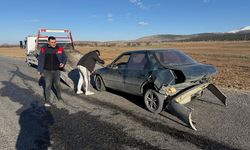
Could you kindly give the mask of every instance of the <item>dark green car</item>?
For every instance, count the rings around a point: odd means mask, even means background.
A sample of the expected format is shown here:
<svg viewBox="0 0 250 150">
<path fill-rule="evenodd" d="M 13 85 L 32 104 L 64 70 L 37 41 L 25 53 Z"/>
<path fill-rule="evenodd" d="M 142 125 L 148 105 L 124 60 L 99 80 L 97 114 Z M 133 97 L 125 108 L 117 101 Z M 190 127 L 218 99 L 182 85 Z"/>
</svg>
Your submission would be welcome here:
<svg viewBox="0 0 250 150">
<path fill-rule="evenodd" d="M 202 96 L 203 91 L 206 87 L 226 105 L 226 98 L 214 85 L 209 83 L 209 78 L 216 74 L 216 68 L 212 65 L 202 64 L 197 62 L 181 51 L 173 49 L 155 49 L 153 50 L 144 50 L 130 51 L 123 53 L 109 65 L 96 71 L 95 84 L 97 90 L 102 91 L 109 88 L 136 95 L 143 96 L 146 108 L 153 113 L 160 113 L 163 109 L 167 109 L 186 123 L 196 130 L 191 119 L 191 109 L 186 107 L 183 105 L 189 102 L 193 99 Z"/>
</svg>

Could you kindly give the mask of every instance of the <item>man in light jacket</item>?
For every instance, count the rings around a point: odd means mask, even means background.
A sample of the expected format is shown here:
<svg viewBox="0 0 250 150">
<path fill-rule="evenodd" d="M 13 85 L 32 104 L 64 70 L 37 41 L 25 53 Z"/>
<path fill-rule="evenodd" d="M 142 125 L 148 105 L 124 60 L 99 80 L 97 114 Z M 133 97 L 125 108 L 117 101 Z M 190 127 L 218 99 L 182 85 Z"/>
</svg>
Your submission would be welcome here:
<svg viewBox="0 0 250 150">
<path fill-rule="evenodd" d="M 104 62 L 100 57 L 99 58 L 100 54 L 99 50 L 94 50 L 96 51 L 92 51 L 84 55 L 79 61 L 77 65 L 77 67 L 79 71 L 80 76 L 77 88 L 77 94 L 81 94 L 84 92 L 81 90 L 84 82 L 86 83 L 84 85 L 85 95 L 92 95 L 95 93 L 90 91 L 90 76 L 94 71 L 95 66 L 96 62 L 99 62 L 100 64 L 104 64 Z"/>
</svg>

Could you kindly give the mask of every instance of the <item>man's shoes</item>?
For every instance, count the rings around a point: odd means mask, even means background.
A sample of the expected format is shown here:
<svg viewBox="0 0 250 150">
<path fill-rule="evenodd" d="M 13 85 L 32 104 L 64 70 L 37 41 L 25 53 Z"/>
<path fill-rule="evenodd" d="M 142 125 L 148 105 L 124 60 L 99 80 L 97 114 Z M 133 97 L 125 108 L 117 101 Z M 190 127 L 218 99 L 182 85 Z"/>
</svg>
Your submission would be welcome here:
<svg viewBox="0 0 250 150">
<path fill-rule="evenodd" d="M 95 92 L 87 91 L 86 90 L 85 95 L 93 95 L 94 93 Z"/>
<path fill-rule="evenodd" d="M 51 107 L 51 104 L 47 102 L 43 105 L 46 107 Z"/>
<path fill-rule="evenodd" d="M 77 91 L 76 94 L 83 94 L 83 91 Z"/>
</svg>

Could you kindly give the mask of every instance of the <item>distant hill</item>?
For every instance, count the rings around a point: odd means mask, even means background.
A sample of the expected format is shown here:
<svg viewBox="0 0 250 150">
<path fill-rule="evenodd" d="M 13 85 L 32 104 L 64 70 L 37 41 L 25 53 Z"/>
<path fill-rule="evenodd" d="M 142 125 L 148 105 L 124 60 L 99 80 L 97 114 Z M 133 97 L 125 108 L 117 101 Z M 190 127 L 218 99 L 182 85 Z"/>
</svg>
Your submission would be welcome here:
<svg viewBox="0 0 250 150">
<path fill-rule="evenodd" d="M 181 41 L 179 42 L 192 41 L 237 41 L 250 40 L 250 26 L 245 27 L 227 32 L 211 33 L 204 33 L 185 35 L 165 34 L 163 34 L 147 36 L 134 40 L 126 41 L 102 41 L 104 42 L 98 41 L 75 41 L 75 44 L 81 46 L 89 46 L 93 47 L 100 46 L 110 47 L 117 46 L 128 46 L 132 47 L 136 46 L 145 45 L 147 46 L 157 42 L 176 42 Z"/>
<path fill-rule="evenodd" d="M 227 32 L 230 33 L 250 33 L 250 26 L 245 26 L 247 27 L 244 27 L 234 30 Z"/>
<path fill-rule="evenodd" d="M 203 33 L 197 34 L 183 35 L 165 34 L 156 35 L 148 36 L 143 37 L 136 40 L 138 42 L 162 42 L 181 41 L 235 41 L 246 40 L 250 40 L 250 26 L 246 26 L 248 27 L 245 27 L 227 32 L 215 33 Z"/>
<path fill-rule="evenodd" d="M 180 41 L 189 39 L 193 37 L 193 35 L 182 35 L 166 34 L 162 34 L 158 35 L 146 36 L 138 39 L 135 41 L 145 42 L 149 42 L 156 41 L 160 42 L 167 41 Z"/>
</svg>

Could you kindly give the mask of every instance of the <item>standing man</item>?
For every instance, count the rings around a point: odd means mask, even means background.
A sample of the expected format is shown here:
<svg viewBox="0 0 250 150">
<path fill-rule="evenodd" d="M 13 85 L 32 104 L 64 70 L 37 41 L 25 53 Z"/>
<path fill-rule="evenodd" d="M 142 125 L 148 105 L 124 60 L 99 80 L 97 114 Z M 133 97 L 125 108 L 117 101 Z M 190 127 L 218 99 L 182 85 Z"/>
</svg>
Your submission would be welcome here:
<svg viewBox="0 0 250 150">
<path fill-rule="evenodd" d="M 84 86 L 85 84 L 84 90 L 85 88 L 85 95 L 92 95 L 95 93 L 90 91 L 90 76 L 94 71 L 95 66 L 96 62 L 99 62 L 100 64 L 104 64 L 104 62 L 100 57 L 99 58 L 100 54 L 99 50 L 94 50 L 96 51 L 92 51 L 84 55 L 80 60 L 77 65 L 77 67 L 79 71 L 80 76 L 77 88 L 77 94 L 81 94 L 84 92 L 81 90 L 83 83 L 83 79 L 85 83 Z"/>
<path fill-rule="evenodd" d="M 50 94 L 52 85 L 54 86 L 58 100 L 62 100 L 61 94 L 60 81 L 60 69 L 63 69 L 67 61 L 67 58 L 64 52 L 62 47 L 57 46 L 56 42 L 56 38 L 52 36 L 51 36 L 49 37 L 48 38 L 48 43 L 46 46 L 42 47 L 38 58 L 38 73 L 42 76 L 44 76 L 45 82 L 45 106 L 47 107 L 51 106 L 50 103 Z"/>
</svg>

